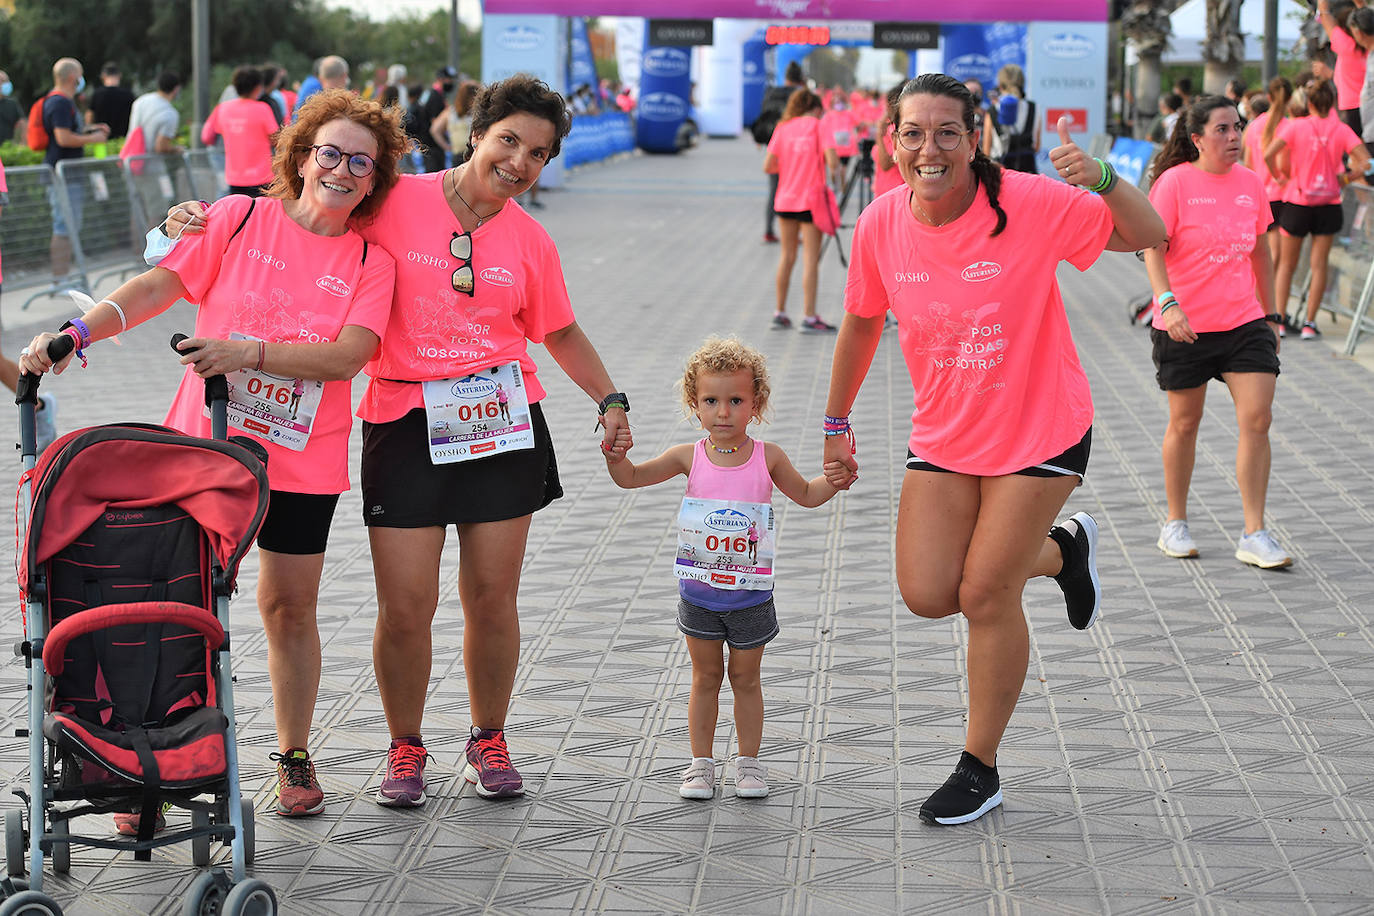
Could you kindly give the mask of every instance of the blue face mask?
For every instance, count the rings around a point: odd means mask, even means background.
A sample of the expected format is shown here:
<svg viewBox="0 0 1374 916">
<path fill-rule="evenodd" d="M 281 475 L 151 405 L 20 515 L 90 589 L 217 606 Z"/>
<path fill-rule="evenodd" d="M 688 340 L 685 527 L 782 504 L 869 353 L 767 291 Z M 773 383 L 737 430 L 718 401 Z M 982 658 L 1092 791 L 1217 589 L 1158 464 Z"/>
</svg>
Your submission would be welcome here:
<svg viewBox="0 0 1374 916">
<path fill-rule="evenodd" d="M 83 92 L 87 85 L 84 76 L 78 78 L 79 79 L 75 89 L 74 94 L 78 95 Z"/>
<path fill-rule="evenodd" d="M 176 238 L 170 238 L 162 233 L 161 229 L 165 222 L 150 230 L 145 237 L 145 245 L 144 260 L 150 266 L 157 266 L 162 259 L 173 249 L 179 238 L 180 232 Z"/>
<path fill-rule="evenodd" d="M 7 81 L 0 84 L 0 94 L 7 97 L 11 95 L 13 87 L 12 82 Z"/>
</svg>

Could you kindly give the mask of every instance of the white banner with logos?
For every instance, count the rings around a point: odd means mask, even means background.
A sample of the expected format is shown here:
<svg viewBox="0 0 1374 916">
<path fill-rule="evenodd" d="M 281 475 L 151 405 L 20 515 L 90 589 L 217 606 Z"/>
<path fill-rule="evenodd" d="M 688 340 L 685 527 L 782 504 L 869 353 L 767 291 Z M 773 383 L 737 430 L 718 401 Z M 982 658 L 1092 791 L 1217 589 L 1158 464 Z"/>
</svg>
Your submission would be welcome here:
<svg viewBox="0 0 1374 916">
<path fill-rule="evenodd" d="M 1048 165 L 1048 151 L 1059 145 L 1056 124 L 1061 115 L 1070 118 L 1070 134 L 1075 143 L 1086 150 L 1092 136 L 1108 131 L 1106 106 L 1108 61 L 1108 32 L 1106 23 L 1035 22 L 1029 25 L 1027 73 L 1027 96 L 1036 103 L 1042 134 L 1040 161 L 1041 172 L 1055 174 L 1054 169 Z"/>
<path fill-rule="evenodd" d="M 527 73 L 542 80 L 555 90 L 566 95 L 568 89 L 565 84 L 567 72 L 568 20 L 564 17 L 549 15 L 509 15 L 494 14 L 485 16 L 482 31 L 482 83 L 489 84 L 519 73 Z M 544 169 L 540 179 L 541 187 L 560 187 L 564 181 L 562 157 L 553 159 Z"/>
</svg>

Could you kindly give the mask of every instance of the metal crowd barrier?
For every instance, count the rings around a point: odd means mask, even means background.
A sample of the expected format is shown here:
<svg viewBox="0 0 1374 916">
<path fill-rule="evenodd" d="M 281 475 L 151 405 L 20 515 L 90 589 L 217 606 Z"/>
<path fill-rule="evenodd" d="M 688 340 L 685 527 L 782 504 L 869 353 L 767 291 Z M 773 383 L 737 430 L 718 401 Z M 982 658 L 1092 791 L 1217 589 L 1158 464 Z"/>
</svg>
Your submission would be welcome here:
<svg viewBox="0 0 1374 916">
<path fill-rule="evenodd" d="M 200 198 L 191 180 L 190 167 L 183 156 L 178 154 L 152 154 L 129 157 L 123 160 L 134 196 L 142 235 L 149 227 L 159 224 L 173 203 Z"/>
<path fill-rule="evenodd" d="M 4 286 L 6 290 L 20 290 L 38 286 L 54 287 L 50 250 L 52 214 L 48 190 L 57 180 L 51 167 L 43 165 L 6 168 L 9 202 L 0 216 L 0 250 L 3 254 Z"/>
<path fill-rule="evenodd" d="M 72 242 L 74 263 L 82 278 L 82 288 L 88 292 L 110 276 L 123 277 L 147 269 L 142 260 L 144 237 L 147 226 L 122 161 L 116 157 L 102 159 L 86 158 L 62 160 L 56 165 L 56 172 L 67 203 L 67 224 Z"/>
<path fill-rule="evenodd" d="M 216 147 L 188 151 L 183 154 L 189 185 L 192 191 L 188 198 L 209 201 L 214 201 L 228 194 L 228 186 L 224 176 L 224 156 L 222 150 Z"/>
<path fill-rule="evenodd" d="M 1374 321 L 1368 314 L 1371 300 L 1374 296 L 1374 188 L 1360 184 L 1348 186 L 1343 197 L 1344 224 L 1333 245 L 1328 274 L 1327 291 L 1320 309 L 1348 318 L 1350 322 L 1344 345 L 1344 355 L 1353 355 L 1362 337 L 1374 334 Z M 1305 309 L 1305 288 L 1299 298 L 1298 309 Z"/>
</svg>

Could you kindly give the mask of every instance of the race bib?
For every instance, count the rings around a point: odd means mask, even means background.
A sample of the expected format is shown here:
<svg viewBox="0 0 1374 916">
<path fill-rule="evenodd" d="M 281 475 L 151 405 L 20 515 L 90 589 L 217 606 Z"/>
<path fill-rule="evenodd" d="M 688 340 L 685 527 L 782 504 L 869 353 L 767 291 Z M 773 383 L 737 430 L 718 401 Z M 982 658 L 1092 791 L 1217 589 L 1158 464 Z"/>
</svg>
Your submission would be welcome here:
<svg viewBox="0 0 1374 916">
<path fill-rule="evenodd" d="M 724 590 L 767 590 L 773 588 L 773 566 L 775 547 L 773 511 L 770 504 L 730 500 L 715 500 L 684 497 L 679 514 L 679 544 L 674 568 L 677 578 L 692 579 Z"/>
<path fill-rule="evenodd" d="M 514 450 L 534 448 L 534 439 L 528 399 L 519 362 L 513 361 L 468 376 L 423 382 L 423 388 L 431 462 L 436 465 L 465 461 Z"/>
<path fill-rule="evenodd" d="M 260 370 L 241 369 L 227 375 L 229 398 L 227 408 L 228 425 L 294 451 L 302 451 L 306 446 L 322 398 L 324 382 L 277 376 Z M 258 340 L 252 337 L 235 332 L 230 334 L 230 340 Z M 203 413 L 209 416 L 208 406 Z"/>
</svg>

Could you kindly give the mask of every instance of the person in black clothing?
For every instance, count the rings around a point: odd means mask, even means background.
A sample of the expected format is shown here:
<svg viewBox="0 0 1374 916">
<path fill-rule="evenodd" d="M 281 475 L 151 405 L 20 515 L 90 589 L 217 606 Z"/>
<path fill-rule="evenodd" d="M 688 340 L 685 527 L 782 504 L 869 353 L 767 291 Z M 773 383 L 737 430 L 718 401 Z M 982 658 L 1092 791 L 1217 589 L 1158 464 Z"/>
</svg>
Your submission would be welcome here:
<svg viewBox="0 0 1374 916">
<path fill-rule="evenodd" d="M 762 100 L 760 112 L 750 129 L 755 141 L 766 147 L 793 93 L 797 90 L 805 87 L 805 80 L 801 67 L 796 61 L 791 61 L 785 72 L 784 85 L 769 87 Z M 777 243 L 779 239 L 774 230 L 775 226 L 774 201 L 778 184 L 778 174 L 768 174 L 769 188 L 765 211 L 764 243 Z"/>
<path fill-rule="evenodd" d="M 12 96 L 13 85 L 6 72 L 0 71 L 0 144 L 13 139 L 16 124 L 24 117 L 24 112 Z"/>
<path fill-rule="evenodd" d="M 445 107 L 454 87 L 457 72 L 453 67 L 443 66 L 437 70 L 435 83 L 423 92 L 410 106 L 406 120 L 406 131 L 423 149 L 424 172 L 440 172 L 447 167 L 445 150 L 436 143 L 430 133 L 432 122 Z"/>
<path fill-rule="evenodd" d="M 113 62 L 106 62 L 101 69 L 102 85 L 94 90 L 91 97 L 90 108 L 91 121 L 110 125 L 110 138 L 123 137 L 127 134 L 131 109 L 136 96 L 129 90 L 120 85 L 121 73 L 119 66 Z"/>
</svg>

